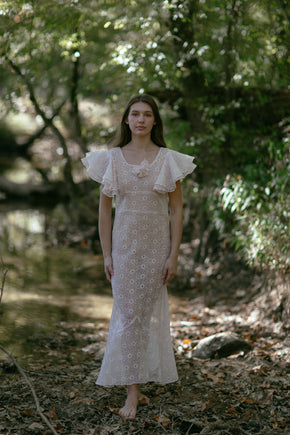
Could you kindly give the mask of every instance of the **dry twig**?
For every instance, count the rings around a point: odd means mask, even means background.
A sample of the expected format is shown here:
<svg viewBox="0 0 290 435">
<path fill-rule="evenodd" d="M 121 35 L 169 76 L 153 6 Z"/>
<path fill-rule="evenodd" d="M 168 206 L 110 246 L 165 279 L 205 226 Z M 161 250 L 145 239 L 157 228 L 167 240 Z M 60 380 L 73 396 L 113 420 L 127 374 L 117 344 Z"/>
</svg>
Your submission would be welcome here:
<svg viewBox="0 0 290 435">
<path fill-rule="evenodd" d="M 37 411 L 41 418 L 49 428 L 52 432 L 54 435 L 58 435 L 48 420 L 45 416 L 41 411 L 40 404 L 38 398 L 34 389 L 30 381 L 23 370 L 12 355 L 4 348 L 0 345 L 0 348 L 11 360 L 25 380 L 29 387 L 32 393 L 36 406 Z"/>
<path fill-rule="evenodd" d="M 4 287 L 6 276 L 8 272 L 8 270 L 5 266 L 3 262 L 3 259 L 1 258 L 2 268 L 2 272 L 3 274 L 2 278 L 2 282 L 0 290 L 0 304 L 2 299 Z"/>
<path fill-rule="evenodd" d="M 49 428 L 52 431 L 53 435 L 58 435 L 49 421 L 41 411 L 40 404 L 38 398 L 34 389 L 30 381 L 23 370 L 12 355 L 3 347 L 0 344 L 0 349 L 9 357 L 19 372 L 23 377 L 28 385 L 32 393 L 35 403 L 37 411 L 43 421 Z M 8 272 L 8 270 L 4 265 L 3 261 L 1 258 L 2 264 L 2 274 L 3 272 L 2 282 L 0 290 L 0 304 L 2 298 L 4 287 L 6 276 Z"/>
</svg>

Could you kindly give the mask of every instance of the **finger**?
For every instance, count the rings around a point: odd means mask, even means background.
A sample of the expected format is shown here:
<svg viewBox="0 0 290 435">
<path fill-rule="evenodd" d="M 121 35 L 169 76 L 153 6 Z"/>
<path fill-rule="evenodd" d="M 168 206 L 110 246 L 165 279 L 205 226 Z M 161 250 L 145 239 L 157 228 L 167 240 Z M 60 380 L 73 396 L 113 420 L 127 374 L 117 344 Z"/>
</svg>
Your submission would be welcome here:
<svg viewBox="0 0 290 435">
<path fill-rule="evenodd" d="M 165 280 L 164 281 L 165 286 L 170 280 L 169 276 L 168 274 Z"/>
<path fill-rule="evenodd" d="M 163 270 L 162 275 L 162 279 L 165 285 L 166 280 L 168 276 L 168 270 L 166 266 Z"/>
<path fill-rule="evenodd" d="M 168 273 L 167 278 L 166 276 L 165 284 L 169 283 L 174 278 L 175 274 L 173 273 Z"/>
<path fill-rule="evenodd" d="M 109 266 L 107 266 L 105 270 L 106 278 L 107 278 L 109 282 L 111 282 L 111 278 L 113 275 L 113 268 Z"/>
<path fill-rule="evenodd" d="M 169 265 L 167 263 L 167 261 L 166 261 L 163 268 L 162 273 L 162 278 L 164 278 L 168 275 L 169 271 Z"/>
<path fill-rule="evenodd" d="M 111 277 L 109 273 L 110 272 L 106 272 L 106 277 L 109 282 L 111 282 Z"/>
</svg>

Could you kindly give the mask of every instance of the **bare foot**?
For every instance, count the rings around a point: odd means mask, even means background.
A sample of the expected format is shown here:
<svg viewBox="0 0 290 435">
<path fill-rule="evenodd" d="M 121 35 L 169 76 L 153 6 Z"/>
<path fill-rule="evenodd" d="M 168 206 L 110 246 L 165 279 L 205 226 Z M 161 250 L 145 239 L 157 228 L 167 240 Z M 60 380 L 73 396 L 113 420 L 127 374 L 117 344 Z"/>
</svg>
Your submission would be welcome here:
<svg viewBox="0 0 290 435">
<path fill-rule="evenodd" d="M 129 386 L 128 387 L 128 392 L 126 401 L 124 407 L 119 410 L 119 414 L 123 420 L 131 420 L 135 418 L 138 405 L 141 404 L 149 404 L 150 401 L 149 398 L 141 393 L 137 385 L 131 385 Z"/>
</svg>

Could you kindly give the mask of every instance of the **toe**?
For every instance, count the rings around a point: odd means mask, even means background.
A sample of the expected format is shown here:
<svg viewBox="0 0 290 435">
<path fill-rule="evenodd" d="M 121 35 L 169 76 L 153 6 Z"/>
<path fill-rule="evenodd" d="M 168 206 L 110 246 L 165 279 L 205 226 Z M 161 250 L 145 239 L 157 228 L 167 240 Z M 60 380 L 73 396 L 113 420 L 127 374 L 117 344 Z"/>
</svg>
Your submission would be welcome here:
<svg viewBox="0 0 290 435">
<path fill-rule="evenodd" d="M 120 408 L 119 414 L 122 419 L 127 420 L 133 420 L 135 418 L 136 414 L 136 409 L 134 408 L 129 408 L 125 407 L 121 409 Z"/>
</svg>

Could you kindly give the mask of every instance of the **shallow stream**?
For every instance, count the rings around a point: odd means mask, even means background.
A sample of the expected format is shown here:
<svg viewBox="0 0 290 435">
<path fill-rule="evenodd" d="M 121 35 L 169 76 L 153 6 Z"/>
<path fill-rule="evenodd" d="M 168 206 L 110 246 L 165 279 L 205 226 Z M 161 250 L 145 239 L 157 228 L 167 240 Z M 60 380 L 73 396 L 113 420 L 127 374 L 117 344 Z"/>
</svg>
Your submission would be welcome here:
<svg viewBox="0 0 290 435">
<path fill-rule="evenodd" d="M 76 321 L 97 323 L 110 318 L 112 303 L 111 290 L 105 279 L 103 269 L 102 256 L 94 256 L 84 241 L 77 244 L 72 248 L 63 244 L 60 248 L 54 241 L 50 234 L 50 212 L 30 209 L 26 210 L 0 210 L 0 254 L 3 264 L 0 268 L 1 273 L 0 286 L 3 279 L 3 269 L 8 268 L 0 308 L 0 344 L 16 356 L 28 353 L 33 345 L 33 337 L 43 334 L 48 336 L 62 322 Z"/>
</svg>

